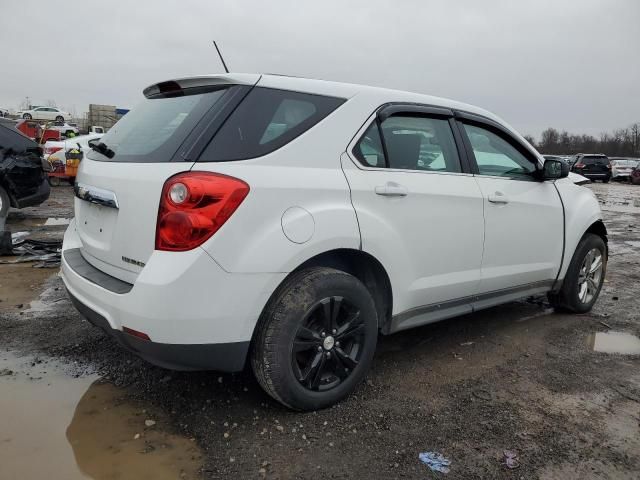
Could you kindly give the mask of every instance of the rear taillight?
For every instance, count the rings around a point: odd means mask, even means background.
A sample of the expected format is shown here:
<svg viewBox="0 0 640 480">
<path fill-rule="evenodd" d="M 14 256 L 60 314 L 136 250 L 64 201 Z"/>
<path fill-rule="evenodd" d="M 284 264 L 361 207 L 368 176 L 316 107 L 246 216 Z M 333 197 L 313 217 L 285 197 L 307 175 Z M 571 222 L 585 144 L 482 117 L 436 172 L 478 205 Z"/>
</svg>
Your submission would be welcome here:
<svg viewBox="0 0 640 480">
<path fill-rule="evenodd" d="M 167 180 L 163 188 L 160 203 L 156 231 L 156 249 L 168 251 L 184 251 L 192 249 L 200 245 L 213 235 L 230 217 L 246 197 L 250 189 L 246 183 L 239 179 L 220 174 L 205 172 L 186 172 L 174 176 Z"/>
<path fill-rule="evenodd" d="M 576 168 L 584 168 L 585 166 L 584 164 L 580 163 L 576 164 L 573 166 Z"/>
<path fill-rule="evenodd" d="M 47 147 L 45 146 L 44 150 L 44 154 L 48 154 L 49 155 L 54 153 L 60 150 L 62 150 L 62 147 L 57 146 L 51 147 Z"/>
<path fill-rule="evenodd" d="M 610 164 L 607 164 L 607 168 L 610 170 L 612 167 Z"/>
</svg>

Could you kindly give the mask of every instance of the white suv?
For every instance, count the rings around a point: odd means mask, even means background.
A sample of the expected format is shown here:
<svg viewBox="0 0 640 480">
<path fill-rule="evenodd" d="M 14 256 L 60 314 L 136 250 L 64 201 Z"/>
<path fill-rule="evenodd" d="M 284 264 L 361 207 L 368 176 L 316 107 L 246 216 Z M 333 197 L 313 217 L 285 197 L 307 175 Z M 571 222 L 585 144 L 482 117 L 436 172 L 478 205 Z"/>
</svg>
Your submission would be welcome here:
<svg viewBox="0 0 640 480">
<path fill-rule="evenodd" d="M 590 190 L 572 183 L 565 163 L 544 160 L 522 137 L 492 114 L 475 107 L 440 98 L 364 86 L 268 75 L 228 74 L 161 82 L 144 90 L 145 100 L 115 125 L 82 161 L 75 188 L 75 217 L 64 237 L 62 274 L 71 299 L 82 314 L 129 349 L 156 365 L 177 369 L 239 371 L 250 361 L 259 383 L 272 397 L 291 408 L 305 410 L 326 407 L 346 396 L 364 378 L 375 351 L 377 337 L 536 294 L 548 293 L 553 305 L 576 313 L 591 310 L 603 283 L 607 257 L 606 233 L 598 203 Z"/>
</svg>

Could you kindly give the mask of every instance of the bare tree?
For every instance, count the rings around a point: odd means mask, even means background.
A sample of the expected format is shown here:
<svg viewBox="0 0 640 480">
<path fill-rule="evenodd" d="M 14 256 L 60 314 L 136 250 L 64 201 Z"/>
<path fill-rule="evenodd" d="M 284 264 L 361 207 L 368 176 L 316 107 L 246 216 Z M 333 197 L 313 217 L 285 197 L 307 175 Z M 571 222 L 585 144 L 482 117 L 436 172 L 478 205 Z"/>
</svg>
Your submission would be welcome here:
<svg viewBox="0 0 640 480">
<path fill-rule="evenodd" d="M 560 132 L 554 128 L 548 128 L 542 132 L 540 143 L 536 144 L 534 137 L 525 136 L 530 143 L 546 154 L 604 153 L 610 156 L 623 156 L 640 157 L 640 122 L 637 122 L 626 128 L 617 129 L 612 132 L 602 132 L 598 138 L 591 135 L 582 134 L 582 135 L 571 134 L 565 131 Z"/>
</svg>

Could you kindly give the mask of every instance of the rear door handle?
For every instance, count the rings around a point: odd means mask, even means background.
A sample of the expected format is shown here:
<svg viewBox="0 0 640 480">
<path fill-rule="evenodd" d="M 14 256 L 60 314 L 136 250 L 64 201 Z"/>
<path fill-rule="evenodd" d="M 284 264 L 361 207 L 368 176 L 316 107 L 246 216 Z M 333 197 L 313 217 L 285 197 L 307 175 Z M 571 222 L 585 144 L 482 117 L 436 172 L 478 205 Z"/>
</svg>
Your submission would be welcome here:
<svg viewBox="0 0 640 480">
<path fill-rule="evenodd" d="M 393 197 L 405 197 L 408 193 L 408 189 L 401 185 L 395 183 L 389 182 L 389 183 L 375 187 L 375 192 L 377 195 Z"/>
<path fill-rule="evenodd" d="M 501 192 L 497 191 L 495 193 L 491 194 L 488 195 L 488 201 L 495 204 L 508 204 L 509 202 L 509 198 Z"/>
</svg>

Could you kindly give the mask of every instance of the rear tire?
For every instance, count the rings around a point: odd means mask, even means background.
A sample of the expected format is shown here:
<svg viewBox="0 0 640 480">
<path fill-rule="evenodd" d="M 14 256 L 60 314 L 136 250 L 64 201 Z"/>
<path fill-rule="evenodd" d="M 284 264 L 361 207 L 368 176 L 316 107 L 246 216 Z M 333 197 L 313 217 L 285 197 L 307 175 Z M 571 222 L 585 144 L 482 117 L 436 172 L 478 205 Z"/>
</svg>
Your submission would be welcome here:
<svg viewBox="0 0 640 480">
<path fill-rule="evenodd" d="M 364 378 L 371 364 L 377 343 L 378 319 L 374 302 L 368 290 L 358 279 L 344 272 L 324 267 L 314 267 L 297 272 L 287 279 L 268 303 L 258 323 L 252 346 L 251 357 L 252 368 L 259 383 L 270 396 L 287 407 L 297 410 L 316 410 L 331 406 L 351 393 Z"/>
<path fill-rule="evenodd" d="M 585 313 L 591 310 L 599 295 L 605 278 L 607 259 L 607 250 L 604 240 L 595 234 L 587 233 L 580 241 L 573 256 L 560 291 L 548 294 L 549 301 L 554 308 L 575 313 Z"/>
<path fill-rule="evenodd" d="M 62 116 L 59 116 L 55 117 L 55 120 L 59 122 L 63 122 L 64 121 L 64 117 Z"/>
</svg>

